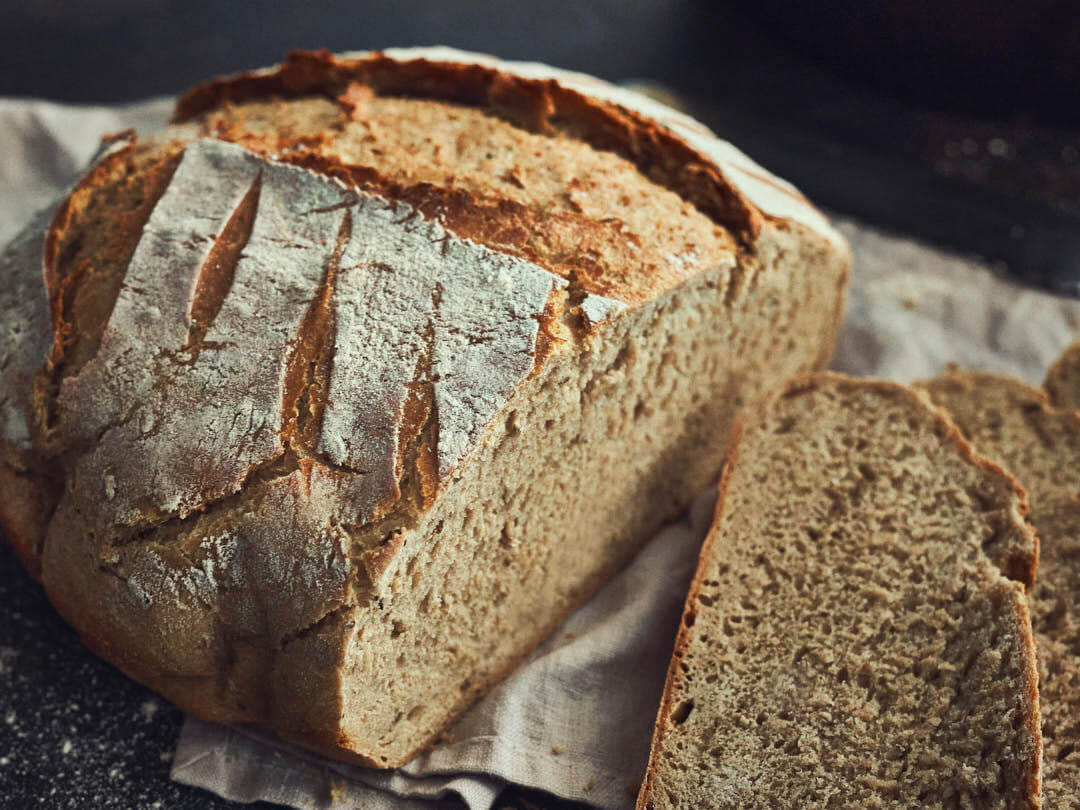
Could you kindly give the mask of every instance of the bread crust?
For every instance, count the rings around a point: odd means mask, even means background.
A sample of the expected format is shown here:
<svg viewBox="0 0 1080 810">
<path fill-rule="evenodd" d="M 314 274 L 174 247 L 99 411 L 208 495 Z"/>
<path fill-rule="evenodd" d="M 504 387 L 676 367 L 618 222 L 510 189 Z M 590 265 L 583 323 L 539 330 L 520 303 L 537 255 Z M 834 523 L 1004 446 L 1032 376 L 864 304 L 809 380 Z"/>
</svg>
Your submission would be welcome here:
<svg viewBox="0 0 1080 810">
<path fill-rule="evenodd" d="M 926 394 L 886 380 L 855 378 L 836 372 L 819 372 L 797 376 L 778 387 L 754 413 L 743 412 L 736 420 L 729 441 L 714 514 L 713 527 L 723 513 L 732 477 L 739 460 L 744 434 L 760 413 L 768 409 L 770 402 L 816 389 L 821 386 L 857 386 L 908 399 L 918 407 L 932 411 L 943 439 L 951 443 L 965 460 L 1006 482 L 1018 499 L 1018 516 L 1021 520 L 1027 511 L 1027 495 L 1020 483 L 999 465 L 975 451 L 944 409 L 934 404 Z M 635 805 L 638 810 L 652 810 L 664 723 L 671 714 L 675 691 L 681 676 L 679 663 L 687 652 L 696 615 L 695 609 L 706 573 L 705 564 L 699 564 L 686 598 L 665 682 L 650 750 L 649 762 Z M 1015 602 L 1017 624 L 1022 630 L 1024 676 L 1023 681 L 1027 701 L 1035 711 L 1023 719 L 1029 734 L 1038 741 L 1029 772 L 1028 794 L 1032 797 L 1028 807 L 1040 807 L 1042 751 L 1038 693 L 1038 672 L 1035 641 L 1026 601 L 1020 599 Z M 1025 588 L 1033 586 L 1038 558 L 1038 539 L 1031 527 L 1025 524 L 1030 543 L 1016 555 L 1009 557 L 1008 576 Z M 714 528 L 707 536 L 700 553 L 701 561 L 713 558 L 720 535 Z"/>
<path fill-rule="evenodd" d="M 0 256 L 0 264 L 10 275 L 8 293 L 13 298 L 2 302 L 14 327 L 9 333 L 18 337 L 0 352 L 0 365 L 5 369 L 0 390 L 0 489 L 8 495 L 0 501 L 0 523 L 26 568 L 35 579 L 41 581 L 41 555 L 45 531 L 63 488 L 57 471 L 41 461 L 41 416 L 38 406 L 49 372 L 50 353 L 67 338 L 67 327 L 62 316 L 64 289 L 57 271 L 59 247 L 74 210 L 103 185 L 109 177 L 125 169 L 134 150 L 135 132 L 128 130 L 104 136 L 84 175 L 56 200 L 35 215 L 28 226 Z"/>
<path fill-rule="evenodd" d="M 688 591 L 675 640 L 655 725 L 656 730 L 650 748 L 649 761 L 636 803 L 637 810 L 648 810 L 655 787 L 655 763 L 658 757 L 661 740 L 659 731 L 664 721 L 671 713 L 674 689 L 679 663 L 687 648 L 689 641 L 689 633 L 696 618 L 695 605 L 700 594 L 704 574 L 703 567 L 699 565 Z M 738 417 L 735 422 L 729 442 L 718 490 L 718 497 L 713 513 L 713 524 L 722 512 L 734 467 L 738 460 L 743 434 L 746 428 L 746 417 Z M 716 541 L 716 533 L 710 530 L 700 552 L 700 557 L 704 559 L 712 555 Z"/>
<path fill-rule="evenodd" d="M 40 550 L 44 540 L 44 529 L 48 522 L 41 517 L 50 514 L 55 502 L 41 482 L 18 472 L 6 464 L 0 462 L 0 489 L 5 493 L 3 506 L 0 506 L 0 525 L 24 567 L 36 581 L 41 582 L 41 563 Z"/>
<path fill-rule="evenodd" d="M 360 606 L 373 604 L 404 563 L 405 532 L 429 511 L 475 450 L 490 442 L 523 385 L 569 355 L 587 355 L 629 313 L 655 304 L 708 273 L 729 275 L 717 296 L 730 308 L 762 289 L 782 319 L 802 305 L 783 278 L 796 260 L 821 267 L 816 330 L 800 348 L 807 368 L 827 363 L 841 322 L 850 257 L 838 236 L 799 194 L 726 146 L 711 159 L 712 135 L 683 116 L 653 121 L 609 85 L 559 72 L 517 75 L 506 63 L 458 64 L 443 51 L 432 54 L 331 56 L 324 53 L 295 55 L 281 68 L 214 82 L 180 99 L 175 128 L 147 145 L 130 142 L 116 164 L 138 162 L 125 175 L 143 184 L 132 192 L 130 244 L 115 246 L 114 301 L 83 303 L 70 255 L 78 255 L 83 207 L 67 203 L 49 231 L 47 282 L 56 334 L 33 404 L 43 457 L 61 459 L 64 475 L 81 483 L 64 494 L 45 541 L 44 580 L 48 596 L 94 651 L 194 714 L 217 721 L 265 723 L 296 742 L 336 757 L 379 767 L 401 764 L 431 740 L 381 759 L 343 729 L 346 658 L 358 631 L 352 616 Z M 524 240 L 547 227 L 527 206 L 452 185 L 393 181 L 378 167 L 328 158 L 311 139 L 232 131 L 200 132 L 191 117 L 269 95 L 353 100 L 358 79 L 382 91 L 479 106 L 527 132 L 558 133 L 629 161 L 661 190 L 673 191 L 716 224 L 718 251 L 701 265 L 679 259 L 655 272 L 632 263 L 570 270 Z M 243 264 L 260 238 L 259 206 L 289 207 L 311 195 L 304 223 L 331 216 L 314 243 L 326 246 L 295 332 L 264 360 L 282 367 L 280 446 L 265 451 L 217 452 L 212 430 L 200 444 L 153 442 L 162 422 L 154 387 L 126 388 L 138 376 L 181 379 L 137 357 L 141 340 L 118 347 L 118 322 L 138 338 L 144 304 L 131 297 L 159 283 L 146 258 L 180 261 L 166 237 L 211 171 L 191 167 L 200 160 L 221 178 L 190 227 L 194 246 L 212 243 L 190 287 L 158 295 L 158 309 L 184 301 L 187 321 L 171 349 L 183 369 L 197 357 L 229 357 L 230 343 L 207 331 L 227 324 L 236 286 L 251 285 Z M 350 366 L 333 353 L 364 341 L 332 343 L 348 326 L 336 303 L 346 268 L 356 266 L 351 232 L 385 214 L 374 234 L 437 236 L 442 256 L 504 273 L 516 318 L 470 326 L 474 314 L 495 311 L 484 296 L 492 285 L 458 289 L 444 276 L 429 299 L 411 292 L 410 307 L 459 306 L 450 334 L 466 336 L 457 356 L 495 339 L 504 353 L 458 369 L 423 319 L 400 330 L 415 339 L 396 388 L 376 391 L 379 408 L 341 408 L 333 376 Z M 455 699 L 443 726 L 505 674 L 627 560 L 622 554 L 600 561 L 498 668 L 475 679 Z M 337 431 L 348 414 L 390 413 L 397 422 L 372 424 L 355 435 L 387 441 L 391 449 L 359 459 L 352 444 L 319 444 L 332 422 Z M 0 517 L 23 552 L 40 546 L 24 530 L 38 513 L 32 477 L 26 497 L 0 507 Z M 459 400 L 487 390 L 494 372 L 509 374 L 484 409 L 454 422 Z M 390 269 L 422 286 L 421 266 L 434 276 L 441 256 L 424 254 L 419 262 Z M 197 479 L 172 500 L 189 456 L 201 453 Z M 113 171 L 94 171 L 82 188 L 101 197 Z M 675 515 L 691 492 L 657 506 L 656 519 Z M 446 380 L 477 367 L 484 375 L 450 390 Z M 102 413 L 76 415 L 83 401 L 106 402 Z M 125 446 L 126 471 L 104 453 Z M 186 396 L 171 391 L 170 408 L 183 413 Z M 268 541 L 279 525 L 292 526 L 290 537 Z M 139 490 L 144 470 L 154 472 L 153 489 Z M 243 356 L 228 372 L 247 380 Z M 79 329 L 79 305 L 96 307 Z M 139 403 L 134 415 L 107 400 Z M 266 381 L 254 374 L 244 387 L 255 390 Z M 452 299 L 474 297 L 474 313 Z M 113 367 L 138 370 L 110 380 Z M 289 218 L 275 235 L 287 242 Z M 566 220 L 585 229 L 588 215 Z M 187 265 L 171 275 L 183 282 Z M 318 673 L 303 660 L 319 659 Z"/>
</svg>

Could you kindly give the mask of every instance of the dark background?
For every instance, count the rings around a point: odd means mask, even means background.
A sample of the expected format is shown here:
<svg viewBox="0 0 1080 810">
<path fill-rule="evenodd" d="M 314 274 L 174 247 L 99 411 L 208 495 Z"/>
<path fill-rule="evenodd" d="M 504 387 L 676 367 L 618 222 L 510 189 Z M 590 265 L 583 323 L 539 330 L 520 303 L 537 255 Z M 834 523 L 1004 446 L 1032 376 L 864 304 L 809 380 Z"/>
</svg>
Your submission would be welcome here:
<svg viewBox="0 0 1080 810">
<path fill-rule="evenodd" d="M 716 130 L 829 209 L 982 257 L 1029 283 L 1076 295 L 1080 290 L 1080 7 L 1076 0 L 872 0 L 816 0 L 812 4 L 775 0 L 550 0 L 543 2 L 460 0 L 213 2 L 202 0 L 106 0 L 86 5 L 54 0 L 0 1 L 0 95 L 35 96 L 77 102 L 111 102 L 179 91 L 211 75 L 274 63 L 290 48 L 366 49 L 399 45 L 446 44 L 517 59 L 538 60 L 619 80 L 644 77 L 664 83 L 691 98 L 693 110 Z"/>
<path fill-rule="evenodd" d="M 445 44 L 590 72 L 614 80 L 649 79 L 671 87 L 712 127 L 830 210 L 982 258 L 1024 282 L 1070 294 L 1080 292 L 1080 10 L 1066 0 L 1031 0 L 1025 3 L 911 0 L 817 0 L 813 3 L 761 0 L 718 3 L 701 0 L 554 0 L 526 2 L 424 0 L 243 3 L 236 2 L 111 0 L 80 4 L 56 1 L 0 2 L 0 94 L 86 103 L 116 102 L 173 93 L 212 75 L 273 63 L 291 48 L 365 49 L 399 45 Z M 169 758 L 179 730 L 181 714 L 86 652 L 0 542 L 0 807 L 225 807 L 227 803 L 168 781 Z M 496 807 L 556 807 L 549 797 L 522 792 L 505 795 Z"/>
</svg>

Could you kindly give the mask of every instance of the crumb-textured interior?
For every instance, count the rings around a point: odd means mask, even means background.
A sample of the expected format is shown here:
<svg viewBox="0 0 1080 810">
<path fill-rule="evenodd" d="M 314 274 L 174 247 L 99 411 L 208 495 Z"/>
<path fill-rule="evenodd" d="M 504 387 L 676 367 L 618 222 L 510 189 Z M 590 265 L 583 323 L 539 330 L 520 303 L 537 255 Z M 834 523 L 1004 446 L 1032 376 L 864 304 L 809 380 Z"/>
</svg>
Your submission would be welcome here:
<svg viewBox="0 0 1080 810">
<path fill-rule="evenodd" d="M 1020 807 L 1033 794 L 1039 754 L 1033 654 L 1021 586 L 1005 578 L 992 560 L 995 546 L 1033 557 L 1032 541 L 1018 514 L 1019 497 L 1008 479 L 974 463 L 946 435 L 947 425 L 901 388 L 826 381 L 784 395 L 744 433 L 684 618 L 686 644 L 676 650 L 667 700 L 661 714 L 645 808 L 687 807 Z"/>
<path fill-rule="evenodd" d="M 1080 800 L 1080 553 L 1080 412 L 1052 407 L 1045 394 L 1018 381 L 987 374 L 955 372 L 922 384 L 934 400 L 947 409 L 976 449 L 999 462 L 1020 480 L 1029 495 L 1029 517 L 1040 539 L 1038 577 L 1029 599 L 1039 654 L 1041 711 L 1043 716 L 1045 806 L 1066 807 Z M 1057 399 L 1066 401 L 1071 385 L 1064 382 L 1070 363 L 1066 358 L 1049 377 L 1064 383 L 1056 389 Z"/>
<path fill-rule="evenodd" d="M 404 550 L 378 598 L 355 613 L 357 630 L 348 652 L 344 727 L 350 737 L 380 758 L 399 759 L 403 746 L 434 732 L 513 665 L 525 649 L 553 630 L 558 621 L 622 566 L 662 522 L 678 513 L 687 493 L 698 491 L 716 477 L 734 412 L 760 395 L 762 386 L 815 364 L 804 349 L 816 342 L 816 309 L 828 299 L 810 277 L 794 278 L 776 270 L 764 272 L 731 313 L 716 295 L 717 275 L 705 274 L 676 292 L 623 319 L 586 354 L 558 359 L 527 384 L 471 466 L 405 539 Z"/>
</svg>

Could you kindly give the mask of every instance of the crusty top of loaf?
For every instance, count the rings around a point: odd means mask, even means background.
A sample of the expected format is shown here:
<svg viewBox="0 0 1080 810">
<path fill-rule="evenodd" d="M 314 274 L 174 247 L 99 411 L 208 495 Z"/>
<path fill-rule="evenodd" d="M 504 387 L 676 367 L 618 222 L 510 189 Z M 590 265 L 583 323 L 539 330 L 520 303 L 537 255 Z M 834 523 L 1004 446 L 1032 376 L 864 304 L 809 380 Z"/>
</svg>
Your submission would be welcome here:
<svg viewBox="0 0 1080 810">
<path fill-rule="evenodd" d="M 29 448 L 28 411 L 44 455 L 76 455 L 79 481 L 99 481 L 92 496 L 106 524 L 140 525 L 190 513 L 233 492 L 291 447 L 326 472 L 363 473 L 351 525 L 371 522 L 398 498 L 406 464 L 423 503 L 466 455 L 514 389 L 550 352 L 573 349 L 603 322 L 708 268 L 730 265 L 733 286 L 738 283 L 737 253 L 750 251 L 770 216 L 790 217 L 831 243 L 838 237 L 793 188 L 772 177 L 684 115 L 589 77 L 437 49 L 334 57 L 325 53 L 296 53 L 277 68 L 210 82 L 180 98 L 173 127 L 145 143 L 122 137 L 55 212 L 41 253 L 33 236 L 16 241 L 3 260 L 17 268 L 16 300 L 4 310 L 5 328 L 18 334 L 4 379 L 4 438 L 24 450 Z M 46 329 L 42 292 L 32 289 L 38 264 L 44 267 L 52 329 Z M 31 398 L 28 382 L 49 353 Z M 265 325 L 253 334 L 253 315 Z"/>
<path fill-rule="evenodd" d="M 653 179 L 665 174 L 716 219 L 745 221 L 740 227 L 759 228 L 754 214 L 802 223 L 842 248 L 845 241 L 793 185 L 777 177 L 691 117 L 643 95 L 587 75 L 536 63 L 508 61 L 446 47 L 417 47 L 332 55 L 326 52 L 293 52 L 283 65 L 208 82 L 186 93 L 177 104 L 176 119 L 183 120 L 226 102 L 277 95 L 294 96 L 346 85 L 354 80 L 394 93 L 415 94 L 473 105 L 480 103 L 531 129 L 549 132 L 570 123 L 573 131 L 597 147 L 630 154 Z"/>
<path fill-rule="evenodd" d="M 127 526 L 175 513 L 182 517 L 234 491 L 261 466 L 283 457 L 287 447 L 321 462 L 315 474 L 353 473 L 364 481 L 347 522 L 360 525 L 376 517 L 380 506 L 397 500 L 403 455 L 432 409 L 439 414 L 432 473 L 444 478 L 462 459 L 488 421 L 533 367 L 539 320 L 564 281 L 535 265 L 460 239 L 405 207 L 310 171 L 264 159 L 236 145 L 203 138 L 186 147 L 135 248 L 97 352 L 75 374 L 60 378 L 56 435 L 67 446 L 98 441 L 77 461 L 77 477 L 102 483 L 100 512 Z"/>
</svg>

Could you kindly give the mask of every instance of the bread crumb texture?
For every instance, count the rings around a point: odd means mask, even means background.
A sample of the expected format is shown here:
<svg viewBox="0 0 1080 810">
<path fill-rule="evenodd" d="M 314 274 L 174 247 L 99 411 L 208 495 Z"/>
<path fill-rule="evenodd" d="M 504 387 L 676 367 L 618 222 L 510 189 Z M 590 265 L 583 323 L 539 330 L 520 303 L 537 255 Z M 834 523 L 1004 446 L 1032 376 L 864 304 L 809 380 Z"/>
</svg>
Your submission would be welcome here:
<svg viewBox="0 0 1080 810">
<path fill-rule="evenodd" d="M 1004 575 L 1001 567 L 1032 571 L 1035 539 L 1021 517 L 1022 493 L 1008 476 L 972 454 L 953 426 L 913 392 L 895 385 L 823 375 L 793 382 L 744 427 L 731 453 L 716 517 L 685 610 L 639 808 L 704 807 L 1037 807 L 1040 751 L 1034 648 L 1022 585 Z"/>
<path fill-rule="evenodd" d="M 1073 409 L 1070 392 L 1079 390 L 1070 378 L 1077 350 L 1072 346 L 1050 370 L 1047 382 L 1052 397 L 1015 379 L 977 372 L 956 371 L 921 384 L 937 404 L 946 408 L 976 449 L 1003 465 L 1022 482 L 1030 500 L 1029 517 L 1040 539 L 1038 577 L 1028 599 L 1038 647 L 1044 762 L 1043 782 L 1045 807 L 1072 807 L 1080 804 L 1080 657 L 1080 413 Z"/>
<path fill-rule="evenodd" d="M 295 54 L 279 68 L 209 83 L 180 99 L 174 124 L 153 139 L 114 135 L 79 183 L 0 255 L 9 283 L 0 293 L 0 412 L 2 521 L 21 557 L 94 650 L 191 712 L 213 720 L 263 723 L 315 750 L 377 766 L 399 765 L 425 746 L 631 556 L 646 539 L 716 475 L 734 412 L 777 380 L 827 363 L 836 339 L 850 263 L 844 244 L 800 195 L 682 116 L 669 125 L 603 97 L 623 93 L 594 79 L 513 73 L 502 63 L 461 64 L 413 55 Z M 744 193 L 727 175 L 757 171 Z"/>
</svg>

